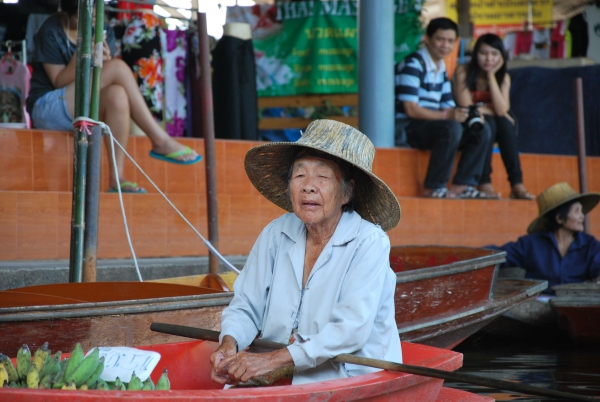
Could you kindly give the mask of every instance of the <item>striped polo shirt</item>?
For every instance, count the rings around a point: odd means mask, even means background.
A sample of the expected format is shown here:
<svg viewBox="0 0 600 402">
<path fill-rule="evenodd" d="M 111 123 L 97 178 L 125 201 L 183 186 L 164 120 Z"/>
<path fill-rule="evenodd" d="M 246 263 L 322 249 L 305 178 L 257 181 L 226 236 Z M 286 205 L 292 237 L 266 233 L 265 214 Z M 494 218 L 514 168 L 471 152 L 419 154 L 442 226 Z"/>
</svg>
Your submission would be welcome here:
<svg viewBox="0 0 600 402">
<path fill-rule="evenodd" d="M 423 67 L 421 62 L 415 57 L 408 57 L 404 60 L 396 65 L 395 72 L 395 115 L 396 119 L 407 119 L 404 109 L 403 102 L 405 101 L 417 103 L 421 107 L 433 110 L 452 108 L 456 107 L 452 96 L 451 85 L 447 73 L 444 61 L 439 60 L 439 68 L 438 70 L 427 49 L 424 47 L 417 51 L 422 56 L 425 66 L 425 74 L 423 74 Z"/>
</svg>

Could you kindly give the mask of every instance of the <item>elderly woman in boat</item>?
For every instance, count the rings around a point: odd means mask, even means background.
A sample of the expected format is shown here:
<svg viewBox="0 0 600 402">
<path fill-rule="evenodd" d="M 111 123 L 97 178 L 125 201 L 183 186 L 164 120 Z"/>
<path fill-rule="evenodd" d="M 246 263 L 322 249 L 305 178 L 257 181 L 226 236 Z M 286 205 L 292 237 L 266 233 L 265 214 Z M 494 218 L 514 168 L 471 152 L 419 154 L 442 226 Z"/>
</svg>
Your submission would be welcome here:
<svg viewBox="0 0 600 402">
<path fill-rule="evenodd" d="M 235 296 L 222 315 L 220 346 L 211 356 L 212 380 L 225 384 L 241 383 L 282 368 L 293 366 L 293 384 L 297 384 L 349 377 L 379 371 L 368 367 L 332 362 L 331 358 L 343 353 L 351 353 L 358 356 L 402 362 L 402 354 L 394 314 L 394 295 L 396 278 L 389 264 L 390 241 L 385 232 L 396 226 L 401 214 L 399 203 L 388 186 L 370 171 L 375 151 L 373 145 L 365 135 L 345 124 L 328 120 L 318 120 L 311 123 L 301 138 L 295 143 L 277 142 L 258 146 L 249 150 L 245 159 L 245 168 L 251 182 L 269 201 L 290 212 L 273 221 L 263 230 L 251 251 L 245 266 L 234 286 Z M 264 353 L 254 353 L 245 350 L 257 336 L 273 341 L 288 344 L 287 348 Z"/>
<path fill-rule="evenodd" d="M 600 243 L 592 236 L 584 233 L 584 223 L 585 215 L 596 206 L 600 199 L 600 193 L 593 192 L 581 194 L 574 191 L 566 182 L 553 185 L 538 196 L 536 200 L 538 205 L 539 215 L 529 226 L 527 230 L 529 234 L 520 238 L 515 242 L 508 243 L 501 247 L 493 247 L 507 252 L 507 258 L 506 266 L 520 267 L 526 269 L 526 278 L 547 280 L 550 287 L 561 284 L 574 283 L 596 280 L 600 280 Z"/>
</svg>

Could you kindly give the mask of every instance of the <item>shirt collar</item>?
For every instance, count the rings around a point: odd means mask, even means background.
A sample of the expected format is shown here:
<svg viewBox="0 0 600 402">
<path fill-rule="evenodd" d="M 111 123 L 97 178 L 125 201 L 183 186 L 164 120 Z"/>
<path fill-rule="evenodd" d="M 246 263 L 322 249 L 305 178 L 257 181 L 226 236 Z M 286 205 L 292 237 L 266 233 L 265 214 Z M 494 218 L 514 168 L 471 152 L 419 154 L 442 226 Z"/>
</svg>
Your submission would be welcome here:
<svg viewBox="0 0 600 402">
<path fill-rule="evenodd" d="M 437 65 L 433 60 L 427 48 L 423 46 L 419 51 L 423 58 L 427 71 L 433 71 L 437 73 L 443 73 L 446 69 L 445 63 L 443 59 L 440 60 Z"/>
<path fill-rule="evenodd" d="M 348 243 L 357 237 L 362 219 L 359 214 L 353 211 L 354 212 L 344 212 L 329 243 L 333 246 L 341 246 Z M 293 213 L 289 213 L 290 217 L 285 222 L 282 228 L 282 232 L 286 235 L 293 241 L 297 243 L 306 237 L 306 228 L 303 222 Z"/>
<path fill-rule="evenodd" d="M 586 246 L 589 244 L 590 240 L 589 236 L 581 232 L 575 232 L 573 243 L 570 245 L 569 250 L 575 250 Z M 539 233 L 544 237 L 548 238 L 552 242 L 554 246 L 558 248 L 558 244 L 552 232 L 547 231 Z"/>
</svg>

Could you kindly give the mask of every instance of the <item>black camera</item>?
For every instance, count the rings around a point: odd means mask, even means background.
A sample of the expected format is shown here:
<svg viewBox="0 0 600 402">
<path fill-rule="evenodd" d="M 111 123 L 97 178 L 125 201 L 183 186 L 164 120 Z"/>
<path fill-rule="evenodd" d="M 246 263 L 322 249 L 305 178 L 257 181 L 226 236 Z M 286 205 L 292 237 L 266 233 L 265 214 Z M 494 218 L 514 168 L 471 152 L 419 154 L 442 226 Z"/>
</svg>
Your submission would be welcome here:
<svg viewBox="0 0 600 402">
<path fill-rule="evenodd" d="M 465 127 L 471 130 L 471 131 L 478 132 L 482 130 L 484 125 L 484 122 L 478 109 L 480 107 L 486 104 L 479 102 L 475 104 L 468 106 L 468 116 L 464 123 Z"/>
</svg>

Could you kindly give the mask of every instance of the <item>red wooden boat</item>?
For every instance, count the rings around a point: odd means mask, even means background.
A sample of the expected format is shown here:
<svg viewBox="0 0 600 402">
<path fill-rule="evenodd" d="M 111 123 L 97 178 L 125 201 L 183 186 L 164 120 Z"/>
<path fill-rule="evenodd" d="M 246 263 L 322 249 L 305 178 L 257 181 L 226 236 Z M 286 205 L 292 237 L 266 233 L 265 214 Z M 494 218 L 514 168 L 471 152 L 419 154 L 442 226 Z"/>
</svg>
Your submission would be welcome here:
<svg viewBox="0 0 600 402">
<path fill-rule="evenodd" d="M 572 340 L 579 344 L 593 344 L 600 345 L 600 284 L 596 283 L 578 283 L 555 286 L 551 288 L 555 291 L 556 297 L 549 301 L 558 318 L 559 325 L 567 331 Z"/>
<path fill-rule="evenodd" d="M 47 340 L 58 350 L 71 350 L 77 339 L 85 349 L 100 344 L 134 346 L 171 342 L 181 339 L 169 335 L 153 333 L 147 330 L 151 322 L 164 322 L 219 330 L 220 312 L 232 299 L 232 293 L 203 287 L 181 285 L 182 278 L 172 280 L 180 283 L 122 282 L 72 283 L 32 286 L 0 292 L 0 351 L 14 354 L 23 343 L 35 348 Z M 396 301 L 396 319 L 402 340 L 422 343 L 438 347 L 451 348 L 507 310 L 544 289 L 545 285 L 531 280 L 496 280 L 497 266 L 504 261 L 504 252 L 462 247 L 425 246 L 421 247 L 393 247 L 390 258 L 391 266 L 397 272 Z"/>
<path fill-rule="evenodd" d="M 375 401 L 413 401 L 424 402 L 493 401 L 493 399 L 461 391 L 442 388 L 443 380 L 403 373 L 385 371 L 344 379 L 295 386 L 291 385 L 223 390 L 222 386 L 210 380 L 209 356 L 216 347 L 216 343 L 200 341 L 153 345 L 139 348 L 157 351 L 162 355 L 151 376 L 155 383 L 164 369 L 168 369 L 171 386 L 171 391 L 137 391 L 53 390 L 6 388 L 0 389 L 0 398 L 4 401 L 34 401 L 57 402 L 77 400 L 82 401 L 100 401 L 121 400 L 145 402 L 156 400 L 181 401 L 243 401 L 248 400 L 265 402 L 274 401 L 357 401 L 364 400 Z M 416 344 L 402 343 L 404 363 L 449 371 L 454 371 L 462 365 L 462 354 L 450 351 Z"/>
</svg>

